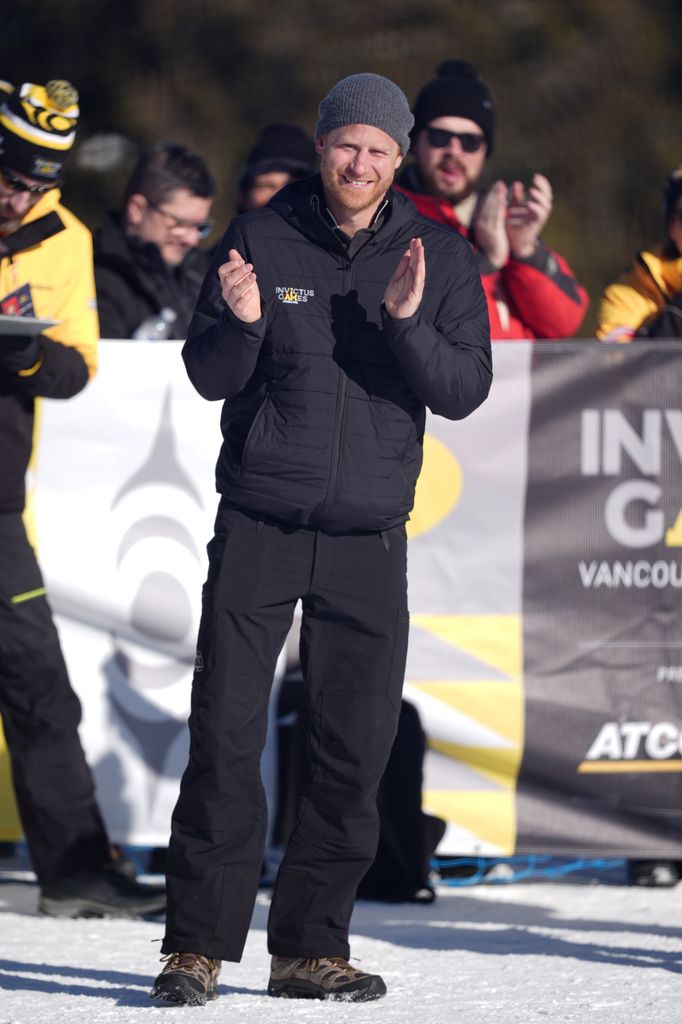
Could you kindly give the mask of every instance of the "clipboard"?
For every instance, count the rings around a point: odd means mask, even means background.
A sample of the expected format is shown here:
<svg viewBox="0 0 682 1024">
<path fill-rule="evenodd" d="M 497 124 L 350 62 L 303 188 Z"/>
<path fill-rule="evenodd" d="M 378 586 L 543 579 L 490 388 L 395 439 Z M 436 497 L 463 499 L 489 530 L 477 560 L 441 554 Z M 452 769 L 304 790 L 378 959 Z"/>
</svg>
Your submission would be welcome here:
<svg viewBox="0 0 682 1024">
<path fill-rule="evenodd" d="M 35 336 L 45 329 L 56 325 L 59 322 L 51 319 L 39 318 L 28 316 L 0 314 L 0 340 L 2 335 L 27 336 Z"/>
</svg>

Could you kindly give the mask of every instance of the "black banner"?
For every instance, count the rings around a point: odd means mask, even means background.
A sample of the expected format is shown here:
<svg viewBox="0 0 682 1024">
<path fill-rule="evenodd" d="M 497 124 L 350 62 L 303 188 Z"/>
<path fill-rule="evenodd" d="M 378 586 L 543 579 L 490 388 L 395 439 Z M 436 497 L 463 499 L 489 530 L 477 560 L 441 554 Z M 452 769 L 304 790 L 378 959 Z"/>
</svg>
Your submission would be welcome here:
<svg viewBox="0 0 682 1024">
<path fill-rule="evenodd" d="M 679 369 L 682 346 L 672 342 L 643 342 L 620 346 L 572 343 L 534 346 L 525 523 L 523 596 L 525 743 L 517 791 L 517 852 L 682 858 L 682 513 L 682 406 Z"/>
</svg>

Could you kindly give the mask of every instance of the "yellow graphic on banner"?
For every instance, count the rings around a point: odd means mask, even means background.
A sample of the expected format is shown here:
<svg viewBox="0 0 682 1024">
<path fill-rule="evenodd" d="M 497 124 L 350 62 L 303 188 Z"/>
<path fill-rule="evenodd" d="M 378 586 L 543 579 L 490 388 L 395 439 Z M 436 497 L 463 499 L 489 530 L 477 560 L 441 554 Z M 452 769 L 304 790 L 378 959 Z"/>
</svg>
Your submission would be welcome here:
<svg viewBox="0 0 682 1024">
<path fill-rule="evenodd" d="M 682 510 L 680 510 L 676 520 L 672 527 L 665 531 L 665 545 L 668 547 L 682 547 Z"/>
<path fill-rule="evenodd" d="M 428 808 L 502 854 L 511 854 L 515 851 L 516 835 L 515 788 L 523 749 L 524 713 L 521 619 L 515 615 L 414 615 L 410 618 L 412 625 L 495 670 L 506 678 L 489 681 L 452 679 L 429 681 L 409 681 L 415 688 L 471 721 L 473 727 L 482 725 L 491 735 L 491 746 L 473 746 L 431 737 L 429 743 L 430 748 L 473 770 L 472 778 L 481 777 L 494 790 L 427 790 L 423 797 Z M 415 505 L 407 527 L 408 536 L 412 539 L 431 530 L 455 509 L 461 494 L 464 479 L 458 460 L 442 442 L 427 433 L 424 439 L 424 460 L 416 491 Z"/>
<path fill-rule="evenodd" d="M 521 622 L 519 616 L 491 615 L 470 616 L 464 615 L 424 615 L 416 614 L 411 616 L 411 622 L 454 647 L 464 651 L 484 663 L 489 664 L 511 678 L 520 676 L 523 668 L 522 659 Z"/>
<path fill-rule="evenodd" d="M 632 760 L 611 762 L 607 761 L 585 761 L 578 764 L 577 772 L 583 774 L 640 773 L 677 773 L 682 772 L 682 758 L 662 760 Z"/>
<path fill-rule="evenodd" d="M 442 703 L 444 708 L 455 711 L 460 728 L 466 729 L 466 721 L 470 721 L 472 731 L 489 737 L 486 743 L 470 744 L 451 741 L 441 736 L 428 739 L 430 748 L 466 767 L 472 780 L 472 790 L 427 790 L 424 795 L 427 808 L 475 836 L 482 845 L 503 855 L 514 854 L 516 841 L 515 793 L 524 740 L 524 709 L 521 617 L 517 616 L 483 616 L 413 615 L 412 625 L 459 650 L 502 675 L 505 679 L 481 680 L 440 679 L 436 680 L 408 680 L 415 689 Z M 475 783 L 477 778 L 486 783 L 484 787 Z"/>
<path fill-rule="evenodd" d="M 462 486 L 462 473 L 459 463 L 451 451 L 441 442 L 431 435 L 425 434 L 423 446 L 423 463 L 416 489 L 414 506 L 407 524 L 407 536 L 413 538 L 430 530 L 449 514 L 456 505 L 460 495 Z"/>
<path fill-rule="evenodd" d="M 496 848 L 500 856 L 513 855 L 515 847 L 516 825 L 515 803 L 509 793 L 449 791 L 427 791 L 424 796 L 425 804 L 429 811 L 448 821 L 453 822 L 473 835 Z M 453 851 L 460 854 L 465 851 Z"/>
</svg>

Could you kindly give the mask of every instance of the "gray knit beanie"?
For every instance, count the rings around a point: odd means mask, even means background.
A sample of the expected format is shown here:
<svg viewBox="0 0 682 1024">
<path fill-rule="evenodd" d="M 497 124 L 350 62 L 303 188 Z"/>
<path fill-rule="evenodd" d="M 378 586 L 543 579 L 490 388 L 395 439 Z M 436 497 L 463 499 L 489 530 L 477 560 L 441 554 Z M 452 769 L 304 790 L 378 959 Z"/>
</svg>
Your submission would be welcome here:
<svg viewBox="0 0 682 1024">
<path fill-rule="evenodd" d="M 316 139 L 336 128 L 352 124 L 365 124 L 381 129 L 398 143 L 404 156 L 410 147 L 410 134 L 414 121 L 407 98 L 399 87 L 385 77 L 371 73 L 359 73 L 343 79 L 334 86 L 320 104 L 315 135 Z"/>
</svg>

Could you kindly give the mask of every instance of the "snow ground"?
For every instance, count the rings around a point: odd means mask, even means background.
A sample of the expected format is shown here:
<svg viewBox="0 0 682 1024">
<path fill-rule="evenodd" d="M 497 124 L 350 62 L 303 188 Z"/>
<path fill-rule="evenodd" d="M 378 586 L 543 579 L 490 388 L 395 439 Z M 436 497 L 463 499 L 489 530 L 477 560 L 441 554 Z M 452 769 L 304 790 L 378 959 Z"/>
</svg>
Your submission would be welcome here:
<svg viewBox="0 0 682 1024">
<path fill-rule="evenodd" d="M 37 889 L 30 872 L 0 871 L 0 1024 L 91 1024 L 160 1024 L 169 1013 L 174 1021 L 187 1014 L 192 1022 L 231 1024 L 347 1024 L 530 1024 L 547 1021 L 576 1024 L 648 1024 L 653 1020 L 679 1021 L 682 990 L 682 885 L 675 889 L 640 889 L 573 879 L 453 888 L 442 884 L 432 905 L 357 903 L 352 924 L 353 955 L 366 969 L 382 973 L 390 992 L 383 1000 L 366 1004 L 274 1000 L 266 995 L 268 968 L 265 929 L 269 897 L 265 890 L 260 893 L 243 962 L 222 967 L 220 999 L 203 1008 L 181 1008 L 150 1002 L 147 994 L 157 969 L 163 921 L 55 920 L 36 916 Z"/>
</svg>

